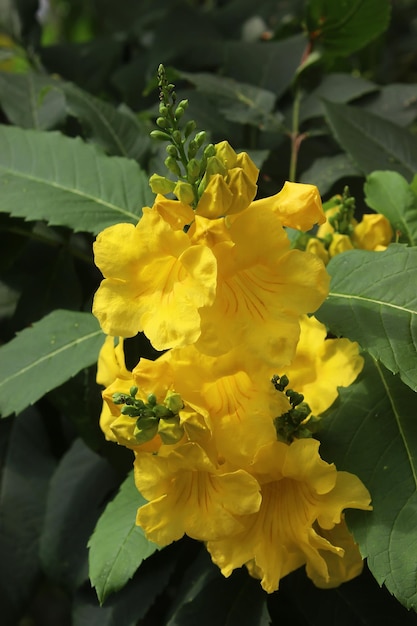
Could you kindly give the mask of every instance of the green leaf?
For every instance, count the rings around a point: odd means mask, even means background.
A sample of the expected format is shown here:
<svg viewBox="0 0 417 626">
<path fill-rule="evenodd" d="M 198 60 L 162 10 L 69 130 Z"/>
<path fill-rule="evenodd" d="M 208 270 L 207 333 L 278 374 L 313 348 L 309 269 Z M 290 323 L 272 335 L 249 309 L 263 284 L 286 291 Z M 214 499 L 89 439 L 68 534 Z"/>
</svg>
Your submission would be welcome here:
<svg viewBox="0 0 417 626">
<path fill-rule="evenodd" d="M 276 95 L 267 90 L 244 83 L 240 83 L 232 79 L 209 74 L 199 73 L 193 74 L 181 72 L 181 76 L 194 84 L 196 88 L 210 98 L 215 99 L 219 109 L 228 120 L 244 124 L 250 124 L 277 130 L 281 126 L 282 116 L 271 113 L 275 103 Z"/>
<path fill-rule="evenodd" d="M 380 87 L 378 93 L 373 94 L 360 105 L 367 110 L 380 116 L 391 120 L 395 120 L 396 125 L 403 126 L 408 126 L 417 116 L 417 84 L 393 83 Z"/>
<path fill-rule="evenodd" d="M 384 32 L 388 28 L 390 16 L 390 2 L 386 0 L 340 0 L 336 2 L 332 0 L 309 0 L 307 7 L 307 26 L 312 40 L 322 44 L 326 52 L 334 56 L 347 55 L 360 49 Z"/>
<path fill-rule="evenodd" d="M 185 576 L 182 585 L 176 597 L 177 608 L 167 623 L 167 626 L 193 626 L 197 623 L 201 626 L 254 626 L 269 626 L 269 615 L 266 603 L 266 595 L 263 591 L 258 580 L 251 579 L 244 568 L 234 573 L 230 578 L 224 578 L 218 569 L 211 561 L 207 553 L 202 553 L 191 566 Z"/>
<path fill-rule="evenodd" d="M 89 555 L 90 579 L 92 584 L 96 589 L 97 595 L 101 604 L 105 601 L 108 596 L 122 588 L 134 574 L 141 563 L 158 549 L 157 545 L 147 540 L 141 527 L 136 525 L 136 512 L 146 501 L 137 490 L 131 473 L 125 480 L 113 501 L 109 503 L 99 520 L 92 536 L 89 541 L 90 557 Z"/>
<path fill-rule="evenodd" d="M 15 74 L 8 72 L 0 72 L 0 103 L 10 122 L 20 127 L 42 130 L 53 128 L 63 121 L 65 117 L 65 100 L 63 94 L 52 87 L 58 82 L 51 78 L 31 72 Z"/>
<path fill-rule="evenodd" d="M 87 542 L 102 509 L 102 502 L 118 484 L 116 473 L 105 460 L 90 450 L 81 440 L 77 439 L 62 458 L 52 478 L 49 489 L 44 523 L 40 543 L 40 555 L 44 571 L 51 579 L 67 587 L 76 588 L 88 579 L 88 559 Z"/>
<path fill-rule="evenodd" d="M 330 293 L 327 299 L 316 313 L 317 318 L 328 326 L 332 332 L 358 342 L 362 347 L 394 373 L 399 372 L 401 379 L 415 391 L 417 388 L 417 248 L 410 248 L 400 244 L 392 244 L 383 252 L 372 252 L 361 250 L 348 251 L 333 258 L 327 267 L 331 277 Z"/>
<path fill-rule="evenodd" d="M 327 459 L 335 462 L 339 470 L 347 470 L 358 475 L 372 494 L 373 512 L 349 511 L 347 519 L 360 546 L 363 556 L 368 558 L 368 565 L 380 585 L 384 584 L 406 607 L 417 609 L 417 575 L 416 568 L 417 534 L 417 455 L 417 431 L 415 425 L 417 406 L 417 396 L 395 376 L 371 358 L 366 356 L 365 369 L 356 383 L 345 389 L 340 390 L 340 400 L 326 415 L 323 422 L 321 451 Z"/>
<path fill-rule="evenodd" d="M 300 122 L 316 117 L 325 115 L 322 100 L 323 99 L 333 102 L 345 103 L 364 95 L 377 90 L 377 85 L 360 77 L 355 77 L 348 74 L 340 73 L 331 73 L 324 76 L 318 87 L 308 94 L 306 98 L 301 101 L 300 114 Z"/>
<path fill-rule="evenodd" d="M 96 595 L 93 590 L 83 587 L 76 592 L 74 600 L 73 619 L 72 626 L 132 626 L 162 624 L 166 623 L 158 618 L 165 614 L 172 592 L 169 584 L 175 568 L 178 573 L 183 569 L 183 555 L 180 550 L 181 542 L 169 546 L 161 552 L 156 553 L 144 562 L 134 576 L 122 590 L 108 598 L 104 605 L 100 606 Z M 160 595 L 160 602 L 155 602 Z"/>
<path fill-rule="evenodd" d="M 303 172 L 300 178 L 300 182 L 305 183 L 313 184 L 317 186 L 321 195 L 326 194 L 337 181 L 343 178 L 355 176 L 360 177 L 362 172 L 355 166 L 347 155 L 343 154 L 336 154 L 338 155 L 327 157 L 322 157 L 316 158 L 311 166 Z"/>
<path fill-rule="evenodd" d="M 65 94 L 69 111 L 89 128 L 91 137 L 108 152 L 113 155 L 139 160 L 144 156 L 150 145 L 151 140 L 147 130 L 127 107 L 122 110 L 117 110 L 112 106 L 82 90 L 70 83 L 62 83 L 61 88 Z"/>
<path fill-rule="evenodd" d="M 22 331 L 12 340 L 0 348 L 0 413 L 4 418 L 14 412 L 18 413 L 41 397 L 46 393 L 64 382 L 82 369 L 95 363 L 104 340 L 104 336 L 95 318 L 89 313 L 58 310 L 51 313 L 31 327 Z"/>
<path fill-rule="evenodd" d="M 333 134 L 343 149 L 347 152 L 362 171 L 367 175 L 375 170 L 395 170 L 410 181 L 417 171 L 417 140 L 411 133 L 388 120 L 364 110 L 349 105 L 332 103 L 327 101 L 324 104 L 328 120 Z"/>
<path fill-rule="evenodd" d="M 364 187 L 366 204 L 375 211 L 384 215 L 390 222 L 395 230 L 399 232 L 401 237 L 405 239 L 410 245 L 417 245 L 417 196 L 408 183 L 401 175 L 396 172 L 386 171 L 381 172 L 374 172 L 368 176 Z"/>
<path fill-rule="evenodd" d="M 4 212 L 30 220 L 47 220 L 50 224 L 67 226 L 76 231 L 87 231 L 95 234 L 107 226 L 120 222 L 137 223 L 143 206 L 153 203 L 153 196 L 148 184 L 147 176 L 134 161 L 116 157 L 111 158 L 99 152 L 94 146 L 85 144 L 78 138 L 72 139 L 55 132 L 43 132 L 0 126 L 0 141 L 2 148 L 0 155 L 0 212 Z"/>
<path fill-rule="evenodd" d="M 1 512 L 0 535 L 0 599 L 2 622 L 5 626 L 15 626 L 29 599 L 36 581 L 40 573 L 39 543 L 45 509 L 48 484 L 55 465 L 55 461 L 50 450 L 50 442 L 42 419 L 37 411 L 32 408 L 14 420 L 1 422 L 0 433 L 3 445 L 7 441 L 1 476 L 0 507 Z"/>
<path fill-rule="evenodd" d="M 255 85 L 274 93 L 277 99 L 285 93 L 294 79 L 295 73 L 301 62 L 302 56 L 308 44 L 307 37 L 303 34 L 285 38 L 281 41 L 245 43 L 247 42 L 230 42 L 225 45 L 225 73 L 240 82 Z"/>
</svg>

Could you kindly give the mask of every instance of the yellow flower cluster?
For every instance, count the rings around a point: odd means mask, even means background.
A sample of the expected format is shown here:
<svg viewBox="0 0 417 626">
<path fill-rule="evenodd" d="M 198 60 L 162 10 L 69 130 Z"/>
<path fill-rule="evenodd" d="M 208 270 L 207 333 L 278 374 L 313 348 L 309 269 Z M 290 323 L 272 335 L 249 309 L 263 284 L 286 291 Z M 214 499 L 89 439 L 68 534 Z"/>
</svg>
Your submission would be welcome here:
<svg viewBox="0 0 417 626">
<path fill-rule="evenodd" d="M 348 232 L 339 232 L 331 222 L 332 218 L 336 217 L 339 211 L 339 206 L 331 206 L 326 212 L 326 221 L 318 229 L 315 237 L 310 238 L 306 246 L 306 250 L 311 253 L 315 254 L 327 264 L 331 258 L 343 252 L 357 248 L 372 251 L 384 251 L 393 239 L 394 235 L 390 222 L 384 215 L 377 213 L 363 215 L 359 223 L 352 216 L 348 226 Z M 338 200 L 339 196 L 334 199 Z"/>
<path fill-rule="evenodd" d="M 316 187 L 287 183 L 275 197 L 255 201 L 257 170 L 247 154 L 237 155 L 225 141 L 216 147 L 215 161 L 208 165 L 204 189 L 195 210 L 187 203 L 158 195 L 152 208 L 145 208 L 138 225 L 118 224 L 100 233 L 95 244 L 95 261 L 105 277 L 95 296 L 93 310 L 108 336 L 99 357 L 97 381 L 105 387 L 100 425 L 108 439 L 133 450 L 136 486 L 148 502 L 138 510 L 137 521 L 150 539 L 162 547 L 186 535 L 203 542 L 225 576 L 244 565 L 268 593 L 277 589 L 281 578 L 302 565 L 318 587 L 336 586 L 361 572 L 362 558 L 344 523 L 344 508 L 369 509 L 370 495 L 357 476 L 341 471 L 321 459 L 315 438 L 298 438 L 314 420 L 309 410 L 297 413 L 301 392 L 316 418 L 335 401 L 338 387 L 350 385 L 363 367 L 357 345 L 345 339 L 326 339 L 326 329 L 311 315 L 328 294 L 329 278 L 321 260 L 313 254 L 292 249 L 283 225 L 307 229 L 325 219 Z M 126 368 L 123 349 L 124 339 L 135 335 L 142 330 L 156 349 L 167 351 L 154 361 L 142 358 L 131 371 Z M 296 414 L 303 417 L 286 440 L 281 434 Z"/>
</svg>

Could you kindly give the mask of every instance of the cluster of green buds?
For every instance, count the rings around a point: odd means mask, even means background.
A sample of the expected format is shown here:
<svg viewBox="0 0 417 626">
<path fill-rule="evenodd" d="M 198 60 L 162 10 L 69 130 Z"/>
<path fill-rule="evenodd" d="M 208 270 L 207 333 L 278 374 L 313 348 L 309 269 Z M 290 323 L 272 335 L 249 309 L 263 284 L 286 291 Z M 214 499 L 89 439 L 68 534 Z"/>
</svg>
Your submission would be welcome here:
<svg viewBox="0 0 417 626">
<path fill-rule="evenodd" d="M 337 196 L 331 200 L 332 204 L 328 206 L 324 205 L 324 208 L 328 210 L 331 208 L 333 209 L 337 207 L 337 210 L 327 219 L 336 233 L 342 234 L 350 236 L 353 231 L 353 221 L 355 209 L 355 198 L 350 195 L 349 187 L 345 186 L 342 196 Z"/>
<path fill-rule="evenodd" d="M 181 440 L 184 434 L 184 430 L 180 423 L 179 412 L 183 407 L 183 403 L 179 393 L 168 391 L 163 402 L 159 404 L 154 394 L 148 394 L 146 402 L 136 397 L 138 390 L 137 386 L 132 386 L 128 393 L 113 393 L 113 402 L 117 405 L 123 405 L 121 409 L 122 414 L 136 419 L 136 425 L 134 431 L 135 437 L 139 445 L 149 441 L 159 434 L 164 444 L 174 444 Z"/>
<path fill-rule="evenodd" d="M 304 395 L 288 388 L 289 380 L 286 375 L 280 376 L 274 374 L 271 381 L 277 391 L 282 392 L 288 397 L 291 408 L 290 410 L 274 419 L 274 423 L 278 439 L 283 442 L 290 443 L 296 438 L 306 438 L 311 437 L 316 430 L 320 419 L 312 415 L 310 407 L 304 400 Z"/>
<path fill-rule="evenodd" d="M 179 200 L 196 208 L 203 190 L 201 185 L 206 169 L 208 159 L 216 154 L 214 144 L 206 144 L 206 131 L 196 132 L 196 124 L 194 120 L 189 121 L 181 128 L 183 116 L 188 106 L 188 100 L 182 100 L 176 105 L 175 85 L 168 83 L 164 67 L 160 64 L 157 75 L 160 94 L 159 115 L 155 122 L 160 129 L 151 131 L 151 137 L 160 140 L 170 142 L 166 148 L 167 156 L 165 160 L 166 167 L 179 181 L 174 181 L 168 178 L 155 174 L 151 176 L 150 181 L 151 188 L 155 193 L 166 194 L 171 192 L 175 194 Z"/>
</svg>

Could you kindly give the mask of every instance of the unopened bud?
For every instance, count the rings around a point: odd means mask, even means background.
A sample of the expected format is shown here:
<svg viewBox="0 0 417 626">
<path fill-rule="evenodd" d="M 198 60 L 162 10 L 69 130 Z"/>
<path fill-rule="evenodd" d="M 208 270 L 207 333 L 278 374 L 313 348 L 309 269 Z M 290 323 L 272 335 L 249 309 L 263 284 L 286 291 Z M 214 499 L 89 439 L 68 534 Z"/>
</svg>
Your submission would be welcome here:
<svg viewBox="0 0 417 626">
<path fill-rule="evenodd" d="M 170 135 L 160 130 L 153 130 L 150 132 L 150 136 L 154 139 L 165 141 L 171 140 L 170 139 Z"/>
<path fill-rule="evenodd" d="M 195 159 L 192 158 L 188 163 L 187 166 L 188 179 L 192 181 L 190 182 L 195 182 L 195 181 L 198 177 L 200 173 L 200 166 L 199 162 Z"/>
<path fill-rule="evenodd" d="M 187 139 L 196 127 L 196 124 L 194 120 L 189 120 L 191 121 L 188 121 L 184 128 L 184 135 Z"/>
<path fill-rule="evenodd" d="M 170 193 L 174 190 L 175 186 L 175 182 L 165 177 L 161 176 L 157 174 L 153 174 L 149 179 L 149 183 L 152 190 L 155 194 L 159 194 L 164 195 Z"/>
<path fill-rule="evenodd" d="M 164 162 L 166 166 L 171 172 L 177 176 L 181 176 L 181 170 L 175 158 L 168 156 L 165 160 Z"/>
<path fill-rule="evenodd" d="M 168 128 L 169 124 L 168 120 L 164 117 L 158 117 L 156 120 L 156 124 L 161 128 L 166 129 L 164 128 Z"/>
</svg>

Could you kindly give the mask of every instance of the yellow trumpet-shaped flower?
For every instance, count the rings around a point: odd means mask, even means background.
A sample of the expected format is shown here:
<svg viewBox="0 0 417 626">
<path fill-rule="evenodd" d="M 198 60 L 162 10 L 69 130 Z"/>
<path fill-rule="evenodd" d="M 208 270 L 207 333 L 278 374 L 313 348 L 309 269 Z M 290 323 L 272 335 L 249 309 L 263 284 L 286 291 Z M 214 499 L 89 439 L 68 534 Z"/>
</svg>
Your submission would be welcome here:
<svg viewBox="0 0 417 626">
<path fill-rule="evenodd" d="M 361 221 L 355 226 L 352 238 L 355 246 L 361 249 L 377 251 L 384 251 L 393 238 L 393 231 L 390 223 L 384 215 L 376 213 L 374 214 L 364 214 Z"/>
<path fill-rule="evenodd" d="M 285 394 L 277 392 L 271 382 L 271 370 L 264 362 L 247 357 L 246 351 L 238 348 L 220 356 L 214 357 L 201 353 L 193 345 L 182 349 L 174 350 L 164 356 L 169 360 L 175 379 L 175 388 L 186 404 L 202 415 L 211 435 L 211 439 L 218 456 L 231 465 L 238 466 L 248 465 L 257 449 L 269 442 L 276 440 L 275 417 L 284 413 L 290 409 L 289 401 Z"/>
<path fill-rule="evenodd" d="M 326 327 L 313 317 L 304 316 L 301 320 L 301 331 L 299 341 L 297 345 L 295 358 L 285 372 L 289 379 L 292 388 L 303 394 L 314 415 L 319 415 L 332 405 L 338 394 L 338 387 L 347 387 L 355 380 L 363 367 L 363 359 L 359 354 L 358 344 L 345 338 L 339 339 L 326 339 L 327 332 Z"/>
<path fill-rule="evenodd" d="M 213 559 L 225 576 L 229 576 L 234 569 L 246 564 L 253 575 L 261 579 L 262 586 L 269 594 L 278 588 L 280 579 L 302 565 L 306 565 L 307 574 L 315 580 L 319 580 L 321 585 L 334 586 L 348 579 L 352 571 L 352 560 L 357 562 L 358 550 L 343 539 L 339 542 L 339 533 L 330 534 L 343 520 L 343 511 L 347 508 L 369 509 L 370 495 L 356 475 L 345 472 L 338 472 L 334 466 L 323 461 L 318 452 L 319 443 L 313 439 L 299 439 L 289 445 L 279 442 L 270 443 L 258 450 L 250 470 L 261 485 L 262 504 L 258 512 L 239 518 L 244 527 L 243 531 L 219 541 L 209 541 L 207 547 Z M 335 575 L 334 557 L 349 562 L 349 567 L 340 568 Z"/>
<path fill-rule="evenodd" d="M 328 294 L 329 277 L 321 260 L 311 254 L 297 250 L 290 250 L 290 243 L 284 229 L 274 213 L 266 207 L 259 210 L 254 202 L 249 208 L 233 217 L 228 230 L 230 239 L 215 244 L 212 249 L 217 259 L 218 277 L 216 296 L 212 304 L 201 308 L 201 334 L 196 346 L 203 352 L 214 355 L 225 353 L 237 346 L 244 345 L 248 353 L 258 360 L 262 359 L 276 367 L 286 365 L 292 360 L 299 333 L 299 316 L 316 310 Z"/>
<path fill-rule="evenodd" d="M 257 512 L 260 505 L 259 485 L 256 479 L 243 470 L 225 471 L 211 460 L 202 447 L 196 443 L 190 442 L 171 449 L 162 448 L 157 456 L 141 453 L 137 453 L 134 465 L 136 485 L 141 493 L 149 502 L 138 510 L 137 522 L 144 530 L 148 539 L 162 546 L 179 539 L 185 534 L 197 540 L 214 540 L 235 535 L 242 527 L 236 516 Z"/>
<path fill-rule="evenodd" d="M 143 330 L 158 350 L 195 343 L 200 334 L 200 321 L 198 309 L 211 304 L 215 297 L 217 277 L 216 259 L 209 247 L 193 243 L 181 227 L 181 212 L 177 220 L 166 210 L 167 217 L 162 215 L 165 205 L 158 210 L 158 204 L 153 208 L 144 208 L 142 218 L 136 227 L 131 224 L 119 224 L 109 227 L 99 234 L 94 246 L 95 261 L 105 277 L 95 295 L 92 311 L 107 334 L 126 337 L 133 336 Z"/>
</svg>

